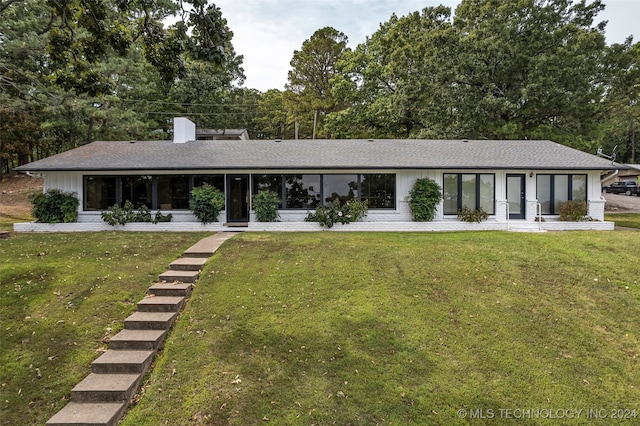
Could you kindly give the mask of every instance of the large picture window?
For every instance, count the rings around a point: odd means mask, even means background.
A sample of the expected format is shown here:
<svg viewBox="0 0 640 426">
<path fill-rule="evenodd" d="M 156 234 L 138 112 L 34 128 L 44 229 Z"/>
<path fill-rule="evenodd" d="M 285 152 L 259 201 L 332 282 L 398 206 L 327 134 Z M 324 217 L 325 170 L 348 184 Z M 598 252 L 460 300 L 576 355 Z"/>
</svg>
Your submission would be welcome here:
<svg viewBox="0 0 640 426">
<path fill-rule="evenodd" d="M 578 175 L 564 174 L 550 175 L 552 174 L 539 174 L 536 179 L 537 187 L 537 199 L 541 207 L 542 214 L 559 214 L 560 207 L 570 200 L 579 201 L 586 201 L 587 197 L 587 176 L 582 174 Z"/>
<path fill-rule="evenodd" d="M 495 214 L 495 174 L 461 174 L 444 174 L 443 191 L 444 214 L 455 214 L 465 206 L 472 210 L 481 208 L 490 214 Z"/>
<path fill-rule="evenodd" d="M 254 196 L 261 190 L 269 190 L 277 193 L 282 200 L 280 209 L 313 209 L 322 203 L 326 205 L 335 199 L 339 199 L 343 203 L 350 199 L 367 201 L 369 209 L 395 209 L 396 189 L 396 174 L 297 174 L 295 175 L 252 175 L 252 187 Z"/>
<path fill-rule="evenodd" d="M 121 178 L 122 195 L 121 196 L 120 205 L 124 206 L 125 202 L 129 201 L 133 204 L 134 208 L 138 208 L 144 205 L 149 208 L 153 208 L 152 195 L 152 177 L 145 175 L 143 176 L 129 176 Z"/>
<path fill-rule="evenodd" d="M 368 208 L 391 209 L 395 208 L 396 195 L 395 186 L 396 182 L 394 174 L 364 174 L 360 176 L 361 181 L 360 188 L 361 200 L 367 202 Z"/>
<path fill-rule="evenodd" d="M 117 203 L 117 188 L 118 178 L 113 176 L 85 176 L 84 181 L 84 210 L 105 210 Z"/>
<path fill-rule="evenodd" d="M 157 177 L 157 205 L 160 210 L 181 209 L 189 209 L 189 204 L 190 193 L 189 184 L 189 176 L 179 175 L 165 175 Z"/>
<path fill-rule="evenodd" d="M 342 204 L 351 199 L 358 199 L 358 175 L 352 174 L 354 175 L 349 174 L 341 175 L 335 174 L 337 175 L 323 175 L 323 198 L 325 205 L 338 198 Z"/>
<path fill-rule="evenodd" d="M 193 184 L 191 189 L 207 184 L 212 186 L 223 192 L 225 191 L 225 182 L 224 175 L 220 174 L 218 175 L 197 175 L 193 176 Z"/>
<path fill-rule="evenodd" d="M 396 209 L 396 174 L 269 174 L 259 175 L 251 175 L 253 195 L 263 190 L 276 192 L 281 200 L 279 209 L 313 209 L 322 203 L 328 203 L 337 198 L 344 202 L 350 199 L 366 201 L 369 209 Z M 84 210 L 105 210 L 116 204 L 123 206 L 128 199 L 137 208 L 144 205 L 153 210 L 188 210 L 191 190 L 206 183 L 225 192 L 225 179 L 223 174 L 217 175 L 154 175 L 104 176 L 84 176 Z"/>
<path fill-rule="evenodd" d="M 254 195 L 261 191 L 269 191 L 274 192 L 279 195 L 280 202 L 278 207 L 283 209 L 283 176 L 281 175 L 269 174 L 267 175 L 252 175 L 252 186 L 253 190 L 252 192 Z"/>
<path fill-rule="evenodd" d="M 84 176 L 84 210 L 105 210 L 116 204 L 122 206 L 128 199 L 136 209 L 144 205 L 153 210 L 188 210 L 191 190 L 195 187 L 208 183 L 224 192 L 224 175 L 138 175 L 136 176 Z"/>
<path fill-rule="evenodd" d="M 310 175 L 289 175 L 285 176 L 286 207 L 293 209 L 300 208 L 313 209 L 317 207 L 321 199 L 320 195 L 321 185 L 321 180 L 320 175 L 308 174 Z"/>
</svg>

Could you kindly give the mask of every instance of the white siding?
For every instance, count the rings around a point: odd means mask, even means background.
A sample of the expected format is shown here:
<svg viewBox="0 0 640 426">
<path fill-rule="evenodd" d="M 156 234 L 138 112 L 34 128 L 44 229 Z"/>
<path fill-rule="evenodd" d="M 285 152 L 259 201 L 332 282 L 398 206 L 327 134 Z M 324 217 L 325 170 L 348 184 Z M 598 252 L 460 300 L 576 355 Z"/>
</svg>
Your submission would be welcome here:
<svg viewBox="0 0 640 426">
<path fill-rule="evenodd" d="M 484 224 L 497 223 L 503 224 L 508 222 L 506 215 L 506 174 L 521 173 L 525 175 L 526 189 L 526 218 L 524 222 L 534 223 L 537 210 L 536 187 L 536 175 L 540 173 L 549 174 L 588 174 L 588 187 L 587 191 L 589 214 L 593 219 L 604 221 L 604 199 L 601 195 L 600 182 L 600 173 L 596 171 L 565 171 L 543 170 L 535 171 L 472 170 L 463 169 L 459 170 L 340 170 L 334 172 L 339 174 L 362 173 L 396 173 L 396 210 L 371 209 L 363 223 L 388 223 L 392 224 L 411 223 L 411 213 L 408 202 L 409 192 L 417 179 L 427 177 L 434 180 L 442 187 L 444 173 L 495 173 L 495 213 Z M 82 210 L 84 204 L 83 195 L 83 174 L 124 175 L 123 172 L 84 173 L 80 172 L 48 172 L 45 177 L 45 189 L 58 188 L 68 192 L 75 192 L 80 200 L 79 215 L 78 222 L 101 224 L 100 212 L 86 212 Z M 270 170 L 264 171 L 235 170 L 227 172 L 237 174 L 327 174 L 328 170 Z M 303 223 L 308 211 L 304 210 L 280 210 L 280 222 Z M 449 227 L 462 225 L 455 216 L 443 216 L 442 201 L 437 209 L 434 222 L 447 222 Z M 170 211 L 173 215 L 173 223 L 186 223 L 198 222 L 189 211 Z M 180 174 L 214 174 L 210 171 L 176 172 Z M 149 171 L 141 171 L 131 174 L 169 174 L 169 172 L 158 173 Z M 224 210 L 220 216 L 222 222 L 226 216 Z M 253 225 L 256 218 L 252 213 L 251 220 Z M 228 171 L 216 171 L 215 174 L 223 174 Z M 416 229 L 423 225 L 413 224 Z M 552 220 L 556 217 L 544 216 Z M 382 224 L 378 228 L 385 228 Z M 264 227 L 269 225 L 259 225 Z"/>
</svg>

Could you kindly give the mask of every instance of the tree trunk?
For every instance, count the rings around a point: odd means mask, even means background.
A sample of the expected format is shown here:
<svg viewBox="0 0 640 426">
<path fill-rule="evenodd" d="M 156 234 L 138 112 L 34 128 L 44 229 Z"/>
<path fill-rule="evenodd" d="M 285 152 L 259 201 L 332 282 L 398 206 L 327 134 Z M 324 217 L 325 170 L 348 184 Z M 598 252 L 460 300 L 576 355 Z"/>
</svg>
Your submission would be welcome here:
<svg viewBox="0 0 640 426">
<path fill-rule="evenodd" d="M 316 109 L 314 112 L 314 119 L 313 128 L 312 139 L 315 140 L 316 138 L 316 131 L 317 127 L 318 115 L 319 111 Z"/>
<path fill-rule="evenodd" d="M 631 138 L 631 162 L 632 164 L 636 164 L 636 144 L 635 140 L 636 130 L 637 130 L 635 126 L 632 127 Z"/>
</svg>

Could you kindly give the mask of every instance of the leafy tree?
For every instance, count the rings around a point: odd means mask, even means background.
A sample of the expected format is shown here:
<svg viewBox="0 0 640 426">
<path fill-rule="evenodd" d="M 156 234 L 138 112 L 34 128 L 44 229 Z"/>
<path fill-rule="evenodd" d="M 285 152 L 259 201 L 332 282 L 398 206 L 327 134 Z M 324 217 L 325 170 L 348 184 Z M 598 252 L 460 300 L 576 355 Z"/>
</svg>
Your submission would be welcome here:
<svg viewBox="0 0 640 426">
<path fill-rule="evenodd" d="M 623 44 L 615 44 L 608 49 L 605 61 L 605 66 L 610 72 L 604 104 L 606 119 L 602 121 L 599 142 L 605 153 L 611 154 L 615 145 L 618 147 L 616 161 L 636 163 L 638 158 L 637 152 L 640 141 L 640 43 L 632 44 L 632 38 L 628 38 Z"/>
<path fill-rule="evenodd" d="M 348 39 L 346 35 L 330 27 L 325 27 L 318 30 L 307 40 L 303 44 L 301 50 L 295 50 L 290 64 L 292 68 L 288 74 L 288 92 L 284 99 L 289 111 L 293 114 L 294 120 L 311 116 L 313 121 L 311 136 L 315 140 L 317 129 L 322 127 L 322 123 L 325 115 L 340 108 L 331 92 L 330 80 L 336 75 L 336 63 L 347 50 Z"/>
<path fill-rule="evenodd" d="M 166 111 L 172 109 L 175 102 L 189 102 L 186 98 L 174 99 L 175 88 L 183 89 L 194 86 L 193 81 L 201 82 L 199 96 L 191 102 L 198 102 L 208 96 L 219 96 L 220 92 L 226 93 L 223 103 L 237 103 L 238 97 L 253 96 L 254 104 L 259 94 L 233 88 L 232 82 L 243 83 L 242 57 L 236 55 L 230 42 L 232 35 L 218 9 L 198 0 L 180 2 L 171 0 L 103 0 L 88 2 L 83 0 L 17 1 L 6 0 L 0 3 L 0 97 L 1 108 L 0 140 L 2 144 L 0 170 L 6 171 L 16 164 L 21 164 L 96 140 L 165 139 L 168 125 Z M 163 20 L 176 12 L 185 20 L 164 29 Z M 247 116 L 243 110 L 244 123 L 251 123 L 253 116 Z M 233 120 L 227 117 L 223 125 L 228 126 Z"/>
<path fill-rule="evenodd" d="M 258 100 L 257 105 L 257 114 L 254 120 L 254 124 L 256 128 L 256 132 L 253 137 L 257 139 L 266 139 L 279 138 L 283 139 L 287 137 L 287 112 L 285 108 L 283 94 L 280 90 L 275 89 L 271 89 L 262 94 Z"/>
<path fill-rule="evenodd" d="M 445 80 L 453 94 L 453 107 L 464 119 L 459 125 L 460 136 L 496 138 L 550 138 L 567 144 L 576 145 L 576 137 L 591 138 L 593 129 L 590 124 L 597 121 L 599 110 L 597 105 L 602 96 L 601 64 L 605 46 L 604 24 L 594 25 L 594 18 L 603 8 L 601 1 L 597 0 L 588 5 L 583 0 L 575 3 L 569 0 L 521 0 L 506 2 L 498 0 L 463 0 L 455 12 L 454 27 L 460 37 L 453 50 L 455 62 L 450 63 L 450 73 Z"/>
<path fill-rule="evenodd" d="M 52 27 L 49 33 L 48 51 L 55 70 L 53 77 L 56 83 L 62 87 L 93 95 L 110 92 L 110 81 L 95 68 L 97 64 L 114 54 L 124 56 L 138 38 L 143 45 L 145 59 L 157 69 L 163 81 L 168 84 L 185 74 L 185 57 L 220 65 L 235 58 L 228 58 L 232 34 L 222 16 L 220 9 L 202 0 L 96 0 L 92 1 L 78 0 L 47 0 L 46 4 L 50 7 L 53 13 Z M 165 28 L 163 21 L 177 13 L 181 17 L 176 23 Z"/>
<path fill-rule="evenodd" d="M 364 137 L 492 138 L 546 138 L 587 150 L 593 150 L 598 123 L 602 118 L 601 101 L 604 93 L 607 70 L 603 67 L 605 48 L 603 23 L 594 24 L 595 15 L 604 8 L 600 0 L 590 3 L 567 0 L 462 0 L 452 19 L 450 9 L 445 7 L 427 8 L 400 18 L 394 16 L 352 52 L 346 53 L 338 64 L 340 75 L 334 79 L 333 90 L 339 99 L 349 104 L 348 109 L 332 113 L 327 121 L 329 129 L 340 137 Z"/>
<path fill-rule="evenodd" d="M 395 14 L 370 37 L 353 51 L 346 52 L 338 63 L 339 74 L 333 81 L 334 96 L 349 105 L 348 109 L 330 115 L 328 120 L 330 129 L 340 137 L 408 137 L 420 130 L 423 122 L 434 122 L 426 119 L 429 109 L 439 122 L 446 117 L 446 102 L 442 102 L 443 91 L 438 87 L 438 70 L 446 66 L 438 63 L 452 43 L 449 18 L 451 13 L 449 8 L 439 6 L 426 9 L 398 18 Z"/>
</svg>

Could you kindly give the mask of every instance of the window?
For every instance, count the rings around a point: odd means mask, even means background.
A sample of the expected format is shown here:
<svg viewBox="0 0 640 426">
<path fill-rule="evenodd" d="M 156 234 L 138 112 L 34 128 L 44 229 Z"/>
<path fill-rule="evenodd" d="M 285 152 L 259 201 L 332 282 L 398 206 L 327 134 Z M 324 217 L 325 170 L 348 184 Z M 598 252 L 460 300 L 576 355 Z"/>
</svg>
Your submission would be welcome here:
<svg viewBox="0 0 640 426">
<path fill-rule="evenodd" d="M 152 197 L 152 176 L 145 175 L 143 176 L 132 176 L 122 177 L 121 180 L 122 193 L 121 194 L 120 205 L 124 206 L 125 201 L 129 201 L 133 204 L 134 208 L 138 208 L 143 205 L 145 205 L 149 208 L 153 208 Z"/>
<path fill-rule="evenodd" d="M 225 191 L 225 184 L 224 175 L 220 174 L 218 175 L 199 175 L 193 176 L 193 183 L 192 188 L 198 187 L 203 185 L 208 184 L 218 189 L 223 192 Z"/>
<path fill-rule="evenodd" d="M 287 175 L 285 178 L 286 202 L 286 208 L 294 209 L 297 208 L 304 208 L 311 209 L 316 208 L 319 203 L 320 205 L 321 196 L 320 198 L 321 180 L 320 175 Z"/>
<path fill-rule="evenodd" d="M 84 210 L 105 210 L 114 205 L 117 204 L 117 196 L 116 192 L 117 184 L 117 178 L 112 176 L 84 176 Z"/>
<path fill-rule="evenodd" d="M 541 206 L 541 210 L 542 214 L 559 214 L 560 207 L 570 200 L 581 201 L 586 201 L 587 197 L 587 176 L 583 175 L 557 174 L 559 175 L 543 174 L 537 175 L 537 199 Z"/>
<path fill-rule="evenodd" d="M 157 207 L 162 210 L 177 209 L 189 209 L 189 204 L 190 193 L 189 184 L 189 176 L 179 175 L 165 175 L 157 177 Z"/>
<path fill-rule="evenodd" d="M 261 190 L 270 190 L 277 193 L 282 198 L 281 209 L 314 209 L 322 202 L 326 204 L 337 198 L 343 203 L 350 199 L 355 199 L 368 202 L 368 209 L 386 208 L 391 209 L 395 208 L 396 189 L 396 174 L 297 174 L 295 175 L 252 175 L 252 193 L 256 194 Z"/>
<path fill-rule="evenodd" d="M 395 208 L 396 195 L 395 194 L 395 174 L 364 174 L 360 176 L 360 185 L 361 201 L 367 201 L 368 208 L 393 209 Z"/>
<path fill-rule="evenodd" d="M 283 195 L 283 185 L 282 181 L 283 177 L 282 175 L 252 175 L 252 187 L 253 189 L 252 194 L 256 194 L 260 191 L 271 191 L 277 193 L 282 201 Z M 283 204 L 280 200 L 279 208 L 283 208 Z"/>
<path fill-rule="evenodd" d="M 443 190 L 444 214 L 455 214 L 465 206 L 472 210 L 481 208 L 490 214 L 495 214 L 495 174 L 444 174 Z"/>
<path fill-rule="evenodd" d="M 323 175 L 323 194 L 325 205 L 338 198 L 343 205 L 347 201 L 354 198 L 358 199 L 358 175 L 353 175 L 350 174 L 346 175 Z"/>
<path fill-rule="evenodd" d="M 322 202 L 327 203 L 337 198 L 343 203 L 350 199 L 366 201 L 369 209 L 394 209 L 396 201 L 396 174 L 388 174 L 266 174 L 251 176 L 253 195 L 262 190 L 269 190 L 278 194 L 281 200 L 280 209 L 314 209 Z M 145 205 L 153 210 L 165 210 L 188 209 L 191 190 L 206 183 L 225 192 L 225 175 L 168 175 L 102 176 L 84 176 L 84 210 L 105 210 L 116 204 L 123 206 L 127 200 L 131 201 L 135 208 Z"/>
<path fill-rule="evenodd" d="M 84 176 L 84 210 L 105 210 L 116 204 L 123 206 L 127 200 L 131 201 L 135 208 L 145 205 L 154 210 L 176 210 L 180 209 L 187 210 L 189 206 L 189 201 L 192 188 L 207 183 L 224 192 L 224 175 L 163 175 L 153 176 L 144 175 L 140 176 Z"/>
</svg>

